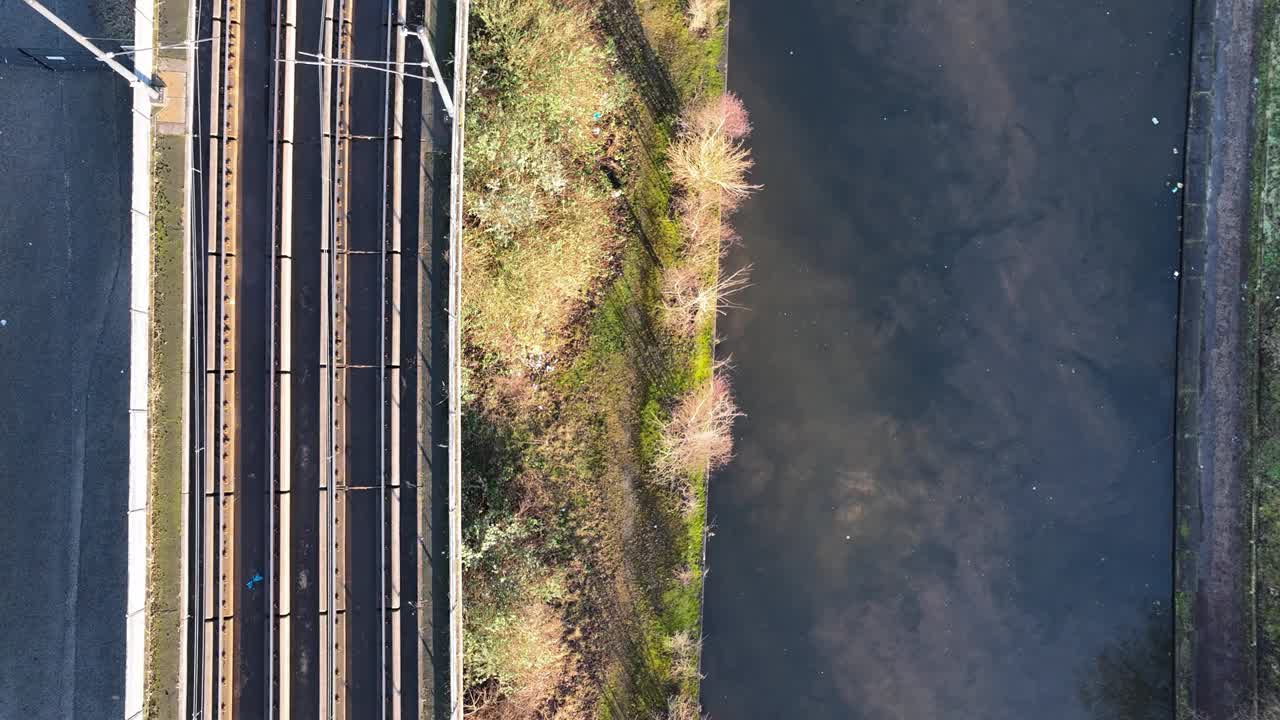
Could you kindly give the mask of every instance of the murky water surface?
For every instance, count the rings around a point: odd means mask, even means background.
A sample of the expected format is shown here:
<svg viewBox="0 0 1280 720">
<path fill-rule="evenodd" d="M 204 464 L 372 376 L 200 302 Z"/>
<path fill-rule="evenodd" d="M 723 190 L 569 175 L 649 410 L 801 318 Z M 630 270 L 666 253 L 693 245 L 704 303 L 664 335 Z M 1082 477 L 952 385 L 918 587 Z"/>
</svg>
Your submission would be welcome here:
<svg viewBox="0 0 1280 720">
<path fill-rule="evenodd" d="M 736 460 L 713 481 L 712 512 L 717 524 L 707 588 L 704 704 L 715 719 L 804 718 L 1047 720 L 1168 717 L 1172 518 L 1172 422 L 1178 214 L 1186 97 L 1189 1 L 1083 2 L 1076 0 L 733 0 L 729 83 L 753 112 L 756 179 L 767 187 L 736 219 L 745 241 L 730 263 L 754 263 L 754 283 L 721 325 L 743 409 Z"/>
</svg>

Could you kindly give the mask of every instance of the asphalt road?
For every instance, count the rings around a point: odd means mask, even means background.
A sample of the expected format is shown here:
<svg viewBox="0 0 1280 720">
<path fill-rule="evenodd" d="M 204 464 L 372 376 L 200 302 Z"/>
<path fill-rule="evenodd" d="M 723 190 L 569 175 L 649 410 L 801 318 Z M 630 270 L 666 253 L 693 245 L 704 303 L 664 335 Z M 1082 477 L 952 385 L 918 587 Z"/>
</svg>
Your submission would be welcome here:
<svg viewBox="0 0 1280 720">
<path fill-rule="evenodd" d="M 125 649 L 128 353 L 130 88 L 108 72 L 63 73 L 0 66 L 0 379 L 0 623 L 5 635 L 0 656 L 0 720 L 122 717 Z M 69 41 L 17 0 L 0 0 L 0 46 L 68 47 Z M 85 3 L 52 0 L 47 4 L 86 34 L 101 35 Z"/>
</svg>

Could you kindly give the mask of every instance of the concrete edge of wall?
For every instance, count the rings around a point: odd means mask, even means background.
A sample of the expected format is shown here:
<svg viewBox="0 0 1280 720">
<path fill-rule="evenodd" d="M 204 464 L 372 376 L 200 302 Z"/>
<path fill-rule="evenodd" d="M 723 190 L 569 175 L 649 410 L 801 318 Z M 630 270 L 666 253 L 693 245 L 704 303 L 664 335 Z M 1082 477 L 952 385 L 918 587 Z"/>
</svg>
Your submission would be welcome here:
<svg viewBox="0 0 1280 720">
<path fill-rule="evenodd" d="M 1207 228 L 1208 170 L 1211 160 L 1211 135 L 1207 119 L 1215 57 L 1213 22 L 1216 0 L 1194 0 L 1190 65 L 1190 88 L 1186 139 L 1178 318 L 1177 329 L 1175 399 L 1175 526 L 1174 638 L 1175 698 L 1178 720 L 1188 720 L 1194 692 L 1195 639 L 1191 620 L 1197 577 L 1196 557 L 1201 538 L 1199 439 L 1201 352 L 1203 344 L 1203 271 Z"/>
<path fill-rule="evenodd" d="M 710 499 L 712 472 L 709 461 L 704 473 L 704 492 L 700 558 L 701 584 L 699 589 L 697 631 L 700 639 L 704 636 L 705 618 L 706 580 L 709 571 L 708 564 L 708 549 L 712 517 L 710 513 Z M 729 32 L 732 15 L 732 0 L 726 0 L 724 9 L 725 17 L 723 28 L 724 34 L 718 66 L 723 78 L 722 92 L 729 92 L 728 75 L 729 41 Z M 719 333 L 718 313 L 712 313 L 711 350 L 713 364 L 718 358 L 717 354 Z M 703 646 L 701 639 L 697 644 L 697 656 L 696 677 L 703 678 Z M 701 713 L 701 680 L 695 686 L 694 701 Z M 716 259 L 716 277 L 720 276 L 724 253 L 723 245 Z M 724 218 L 722 213 L 720 221 L 723 225 Z"/>
<path fill-rule="evenodd" d="M 194 212 L 192 190 L 195 180 L 193 143 L 199 128 L 194 127 L 197 89 L 195 85 L 197 53 L 193 45 L 184 51 L 186 68 L 186 103 L 184 128 L 182 238 L 182 338 L 183 342 L 181 375 L 183 386 L 180 418 L 182 457 L 181 465 L 180 566 L 180 614 L 178 643 L 179 647 L 178 704 L 182 716 L 187 714 L 189 659 L 188 646 L 191 631 L 189 614 L 191 581 L 190 535 L 191 452 L 191 421 L 189 416 L 192 406 L 192 344 L 188 341 L 192 330 L 193 277 L 195 247 L 191 219 Z M 188 11 L 185 40 L 192 44 L 197 38 L 197 2 L 192 0 L 187 3 Z"/>
<path fill-rule="evenodd" d="M 147 87 L 135 85 L 132 92 L 131 235 L 130 270 L 130 356 L 128 417 L 129 429 L 128 467 L 126 648 L 124 702 L 124 716 L 129 719 L 142 717 L 146 639 L 146 583 L 149 552 L 147 525 L 150 453 L 149 400 L 151 311 L 151 279 L 152 106 Z M 140 49 L 134 56 L 135 70 L 144 77 L 152 77 L 154 36 L 151 0 L 134 0 L 134 46 Z"/>
<path fill-rule="evenodd" d="M 451 148 L 449 274 L 448 329 L 449 479 L 449 556 L 450 720 L 463 720 L 462 682 L 463 674 L 461 546 L 461 432 L 460 381 L 461 349 L 460 343 L 461 275 L 463 232 L 463 162 L 468 46 L 469 0 L 457 0 L 455 21 L 453 97 L 455 102 Z"/>
</svg>

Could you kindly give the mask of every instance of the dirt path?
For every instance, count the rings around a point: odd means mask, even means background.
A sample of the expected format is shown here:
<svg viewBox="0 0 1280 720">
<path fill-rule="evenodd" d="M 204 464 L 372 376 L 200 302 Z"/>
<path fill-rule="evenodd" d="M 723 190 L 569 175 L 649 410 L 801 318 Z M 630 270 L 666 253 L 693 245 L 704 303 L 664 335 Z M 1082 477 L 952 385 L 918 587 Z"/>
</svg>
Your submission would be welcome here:
<svg viewBox="0 0 1280 720">
<path fill-rule="evenodd" d="M 1201 0 L 1197 3 L 1189 131 L 1183 272 L 1186 276 L 1180 331 L 1190 336 L 1180 341 L 1180 394 L 1189 394 L 1190 412 L 1180 407 L 1180 471 L 1198 472 L 1198 484 L 1180 484 L 1182 489 L 1199 491 L 1180 500 L 1180 513 L 1188 513 L 1188 504 L 1198 502 L 1199 512 L 1190 540 L 1194 549 L 1194 627 L 1190 674 L 1193 707 L 1207 720 L 1227 720 L 1250 699 L 1254 683 L 1250 643 L 1251 611 L 1247 605 L 1246 485 L 1246 421 L 1248 374 L 1246 366 L 1243 290 L 1247 280 L 1248 220 L 1254 94 L 1255 38 L 1261 0 Z"/>
</svg>

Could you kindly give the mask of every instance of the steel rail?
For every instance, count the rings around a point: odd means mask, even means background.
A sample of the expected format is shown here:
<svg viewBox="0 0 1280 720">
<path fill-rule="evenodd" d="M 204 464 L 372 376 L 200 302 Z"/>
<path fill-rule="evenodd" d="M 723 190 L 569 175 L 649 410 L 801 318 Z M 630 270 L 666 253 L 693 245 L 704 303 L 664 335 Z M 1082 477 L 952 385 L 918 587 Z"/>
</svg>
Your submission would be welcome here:
<svg viewBox="0 0 1280 720">
<path fill-rule="evenodd" d="M 460 355 L 461 345 L 460 330 L 463 223 L 463 195 L 465 108 L 465 95 L 468 55 L 469 0 L 457 0 L 455 20 L 453 96 L 456 103 L 452 118 L 450 193 L 450 239 L 448 249 L 449 284 L 448 291 L 448 373 L 449 437 L 448 441 L 449 515 L 449 619 L 450 655 L 449 660 L 451 720 L 462 720 L 463 713 L 462 684 L 462 615 L 463 605 L 461 555 L 462 540 L 461 523 L 461 474 Z"/>
<path fill-rule="evenodd" d="M 204 643 L 205 654 L 202 659 L 208 674 L 201 698 L 201 717 L 220 718 L 232 700 L 225 661 L 229 654 L 226 628 L 225 557 L 229 554 L 225 546 L 226 474 L 228 465 L 234 466 L 232 441 L 228 434 L 226 382 L 235 365 L 228 371 L 227 361 L 235 352 L 227 350 L 231 339 L 231 322 L 226 300 L 231 295 L 228 270 L 235 257 L 227 249 L 235 240 L 233 221 L 235 169 L 235 154 L 230 145 L 238 103 L 232 106 L 231 99 L 236 75 L 234 45 L 235 0 L 222 0 L 214 9 L 213 24 L 218 50 L 218 73 L 216 82 L 211 82 L 211 132 L 215 118 L 217 135 L 211 137 L 210 157 L 216 158 L 218 182 L 211 187 L 211 215 L 216 213 L 215 258 L 208 275 L 217 288 L 214 305 L 217 311 L 206 319 L 216 350 L 213 359 L 215 373 L 210 395 L 214 421 L 208 429 L 212 431 L 215 451 L 209 454 L 211 469 L 205 480 L 214 484 L 212 495 L 204 498 L 204 541 L 211 561 L 206 568 L 205 586 L 208 641 Z"/>
<path fill-rule="evenodd" d="M 321 91 L 322 183 L 325 200 L 321 205 L 322 219 L 322 254 L 325 291 L 322 295 L 321 319 L 325 368 L 321 413 L 323 417 L 324 498 L 320 506 L 323 519 L 321 530 L 324 534 L 322 560 L 322 613 L 324 617 L 324 649 L 321 655 L 321 714 L 329 720 L 335 720 L 334 698 L 335 694 L 334 671 L 336 663 L 336 616 L 335 535 L 333 523 L 337 452 L 335 445 L 336 425 L 334 418 L 336 371 L 336 350 L 333 337 L 335 270 L 334 263 L 334 246 L 336 205 L 334 176 L 336 172 L 335 117 L 336 113 L 332 64 L 319 69 Z M 334 35 L 334 0 L 324 0 L 324 13 L 318 47 L 326 57 L 331 55 Z"/>
<path fill-rule="evenodd" d="M 292 376 L 293 354 L 292 328 L 293 184 L 294 123 L 296 99 L 295 66 L 292 62 L 296 51 L 296 0 L 283 0 L 283 47 L 284 61 L 283 68 L 280 155 L 280 236 L 277 249 L 279 281 L 278 289 L 280 346 L 277 373 L 279 380 L 279 457 L 277 494 L 279 519 L 276 530 L 281 534 L 280 549 L 272 581 L 276 605 L 274 618 L 277 634 L 273 650 L 279 657 L 270 657 L 278 677 L 276 711 L 281 720 L 292 717 L 293 602 L 292 597 L 293 558 L 292 539 L 293 498 L 292 469 Z"/>
<path fill-rule="evenodd" d="M 284 237 L 280 224 L 289 216 L 288 209 L 280 206 L 287 196 L 282 185 L 283 148 L 281 142 L 281 95 L 284 91 L 281 62 L 273 62 L 271 66 L 270 97 L 271 111 L 271 211 L 268 246 L 265 250 L 267 265 L 267 329 L 265 346 L 267 381 L 265 440 L 266 480 L 263 497 L 266 507 L 266 570 L 263 581 L 267 615 L 264 642 L 266 666 L 263 718 L 275 718 L 277 635 L 279 618 L 278 583 L 276 562 L 277 502 L 281 489 L 277 470 L 288 463 L 277 463 L 276 455 L 278 443 L 288 443 L 283 431 L 288 421 L 277 413 L 287 412 L 286 406 L 277 407 L 281 377 L 277 364 L 276 343 L 277 328 L 276 305 L 285 306 L 278 296 L 278 270 Z M 273 31 L 272 58 L 278 61 L 283 53 L 284 17 L 283 0 L 272 0 Z M 282 350 L 287 341 L 280 337 Z"/>
<path fill-rule="evenodd" d="M 204 631 L 203 576 L 205 563 L 202 527 L 206 481 L 205 464 L 208 453 L 205 417 L 205 394 L 208 381 L 207 362 L 202 343 L 207 326 L 207 278 L 204 271 L 208 254 L 208 196 L 198 205 L 195 199 L 209 190 L 204 184 L 208 169 L 207 158 L 195 149 L 200 143 L 200 132 L 209 130 L 204 127 L 200 101 L 194 100 L 192 121 L 193 135 L 190 139 L 193 173 L 202 172 L 199 185 L 193 177 L 188 179 L 194 229 L 189 271 L 191 287 L 190 356 L 193 366 L 188 385 L 191 427 L 189 437 L 193 445 L 190 449 L 188 495 L 186 499 L 187 557 L 193 566 L 186 569 L 188 617 L 184 635 L 186 642 L 186 671 L 181 713 L 193 719 L 198 717 L 204 670 L 202 644 Z M 198 49 L 193 49 L 192 98 L 199 98 L 201 91 Z M 202 3 L 197 0 L 194 4 L 193 33 L 201 27 Z M 199 171 L 194 167 L 202 156 L 206 158 Z"/>
<path fill-rule="evenodd" d="M 388 571 L 390 577 L 389 618 L 391 641 L 391 663 L 390 694 L 392 702 L 391 720 L 402 720 L 404 700 L 403 696 L 402 595 L 401 589 L 403 556 L 401 519 L 402 483 L 400 456 L 401 431 L 401 315 L 400 310 L 402 286 L 401 272 L 402 264 L 403 136 L 404 78 L 397 75 L 393 81 L 394 95 L 390 98 L 392 115 L 388 131 L 391 137 L 391 236 L 388 254 L 391 260 L 391 284 L 392 312 L 389 326 L 391 355 L 385 359 L 390 368 L 389 399 L 390 446 L 389 450 L 391 490 L 388 498 L 390 519 L 389 532 L 393 550 Z M 396 68 L 404 69 L 405 43 L 401 31 L 406 21 L 406 0 L 394 0 L 395 11 L 393 39 Z"/>
<path fill-rule="evenodd" d="M 334 589 L 335 605 L 335 716 L 341 720 L 352 716 L 349 710 L 350 665 L 348 661 L 351 633 L 347 586 L 350 581 L 348 540 L 352 531 L 350 527 L 349 499 L 346 488 L 350 481 L 350 468 L 348 462 L 350 418 L 346 414 L 350 384 L 350 334 L 348 330 L 350 229 L 347 216 L 350 190 L 351 70 L 340 66 L 334 71 L 337 84 L 337 125 L 335 129 L 335 230 L 333 251 L 334 273 L 334 307 L 333 311 L 336 383 L 333 415 L 337 432 L 333 501 L 334 511 L 330 519 L 335 535 L 333 572 L 336 584 Z M 352 44 L 353 0 L 339 0 L 339 12 L 337 29 L 338 57 L 345 57 L 350 53 Z"/>
<path fill-rule="evenodd" d="M 213 634 L 218 653 L 216 695 L 210 691 L 210 717 L 236 717 L 235 688 L 232 678 L 234 668 L 236 611 L 234 594 L 230 590 L 237 555 L 235 525 L 238 484 L 235 477 L 238 457 L 233 428 L 237 416 L 235 400 L 238 311 L 226 302 L 238 295 L 239 245 L 237 221 L 238 172 L 240 37 L 241 29 L 239 0 L 224 0 L 221 30 L 222 66 L 220 89 L 221 141 L 220 145 L 221 229 L 217 251 L 219 282 L 217 328 L 219 334 L 216 389 L 218 421 L 214 431 L 220 440 L 215 477 L 217 500 L 211 513 L 215 518 L 215 599 L 213 606 L 217 613 L 217 628 Z"/>
<path fill-rule="evenodd" d="M 382 181 L 380 185 L 381 199 L 379 297 L 379 383 L 378 426 L 379 448 L 378 462 L 379 482 L 382 489 L 379 495 L 379 599 L 378 603 L 380 672 L 379 677 L 380 720 L 387 719 L 388 684 L 388 655 L 390 651 L 387 628 L 390 620 L 388 607 L 390 599 L 387 592 L 388 556 L 387 545 L 396 538 L 390 536 L 388 524 L 387 467 L 387 455 L 390 451 L 387 432 L 389 416 L 387 405 L 387 282 L 388 237 L 387 232 L 389 140 L 390 128 L 391 75 L 384 75 L 382 101 Z M 391 45 L 394 15 L 392 0 L 384 0 L 386 5 L 384 50 L 386 60 L 391 61 L 393 53 Z"/>
<path fill-rule="evenodd" d="M 343 134 L 346 130 L 347 82 L 342 69 L 329 62 L 322 75 L 322 131 L 324 135 L 322 172 L 326 189 L 324 247 L 327 278 L 323 312 L 327 362 L 327 389 L 323 411 L 326 417 L 327 470 L 324 512 L 325 553 L 326 631 L 324 698 L 321 711 L 331 720 L 345 720 L 345 681 L 341 617 L 339 572 L 345 556 L 340 547 L 345 541 L 339 528 L 343 504 L 339 499 L 341 474 L 339 468 L 344 448 L 342 441 L 345 371 L 337 367 L 345 361 L 341 355 L 343 314 L 341 278 L 345 275 L 339 256 L 344 252 L 346 169 Z M 335 41 L 340 54 L 345 50 L 349 8 L 347 0 L 325 0 L 325 17 L 322 29 L 322 51 L 326 58 L 333 58 Z"/>
</svg>

